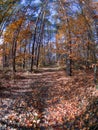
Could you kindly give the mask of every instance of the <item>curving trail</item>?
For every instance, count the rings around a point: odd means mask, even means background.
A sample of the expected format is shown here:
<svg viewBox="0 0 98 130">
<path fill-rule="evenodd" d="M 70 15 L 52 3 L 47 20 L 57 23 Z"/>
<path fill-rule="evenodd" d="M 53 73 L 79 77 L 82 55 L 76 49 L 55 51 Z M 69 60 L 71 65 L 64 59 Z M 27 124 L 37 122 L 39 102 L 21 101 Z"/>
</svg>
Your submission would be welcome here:
<svg viewBox="0 0 98 130">
<path fill-rule="evenodd" d="M 92 101 L 94 98 L 98 97 L 98 92 L 95 88 L 93 82 L 92 74 L 85 74 L 85 77 L 83 72 L 76 73 L 76 76 L 69 77 L 65 77 L 67 76 L 63 70 L 59 70 L 52 68 L 45 68 L 41 70 L 35 73 L 31 73 L 27 72 L 23 73 L 16 73 L 16 74 L 12 80 L 11 78 L 11 74 L 7 74 L 6 76 L 2 77 L 2 75 L 0 75 L 1 77 L 0 81 L 1 85 L 0 94 L 0 128 L 1 130 L 4 128 L 5 130 L 9 128 L 9 130 L 12 128 L 16 130 L 28 129 L 32 129 L 36 127 L 41 129 L 42 128 L 48 130 L 65 130 L 74 128 L 75 130 L 76 124 L 78 129 L 83 128 L 84 122 L 83 120 L 82 122 L 83 117 L 80 116 L 84 114 L 86 110 L 90 100 Z M 82 118 L 78 119 L 82 121 L 78 121 L 77 122 L 76 117 L 80 117 Z M 93 118 L 96 119 L 96 117 Z"/>
</svg>

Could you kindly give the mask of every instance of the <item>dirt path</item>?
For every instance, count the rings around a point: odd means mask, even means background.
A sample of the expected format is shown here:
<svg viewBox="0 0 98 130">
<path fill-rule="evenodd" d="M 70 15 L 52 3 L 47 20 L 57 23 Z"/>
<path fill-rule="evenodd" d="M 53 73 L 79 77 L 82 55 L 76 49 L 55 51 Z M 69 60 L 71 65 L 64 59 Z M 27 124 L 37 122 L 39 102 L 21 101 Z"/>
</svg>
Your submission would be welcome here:
<svg viewBox="0 0 98 130">
<path fill-rule="evenodd" d="M 32 73 L 32 74 L 28 72 L 24 73 L 17 73 L 14 80 L 10 78 L 7 77 L 11 75 L 8 75 L 5 80 L 5 78 L 0 79 L 1 83 L 0 98 L 0 119 L 1 123 L 0 126 L 0 130 L 10 130 L 15 128 L 15 130 L 20 130 L 28 128 L 27 129 L 27 130 L 32 129 L 37 126 L 44 129 L 45 128 L 51 130 L 63 130 L 72 129 L 72 124 L 76 118 L 86 111 L 86 108 L 89 103 L 89 100 L 93 99 L 91 98 L 93 97 L 97 97 L 97 92 L 95 88 L 92 80 L 93 80 L 91 75 L 85 75 L 82 73 L 77 74 L 77 76 L 67 77 L 64 71 L 59 71 L 52 69 L 48 68 L 38 73 Z M 82 128 L 83 124 L 82 123 L 78 123 L 77 127 Z M 67 123 L 69 120 L 72 123 Z"/>
</svg>

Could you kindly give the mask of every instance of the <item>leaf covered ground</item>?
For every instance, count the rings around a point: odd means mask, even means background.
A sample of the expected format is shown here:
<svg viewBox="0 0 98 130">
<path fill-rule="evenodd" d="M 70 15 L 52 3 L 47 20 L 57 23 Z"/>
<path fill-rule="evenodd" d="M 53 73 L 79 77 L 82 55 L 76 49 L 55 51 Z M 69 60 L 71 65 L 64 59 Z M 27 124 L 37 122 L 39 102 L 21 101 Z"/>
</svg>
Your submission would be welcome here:
<svg viewBox="0 0 98 130">
<path fill-rule="evenodd" d="M 45 70 L 37 72 L 38 73 L 22 72 L 17 72 L 13 77 L 11 72 L 7 72 L 5 75 L 2 71 L 0 74 L 0 130 L 25 130 L 23 129 L 32 130 L 86 130 L 98 130 L 98 91 L 95 86 L 93 82 L 93 74 L 90 72 L 76 71 L 72 77 L 67 77 L 64 70 L 49 69 L 45 69 Z"/>
</svg>

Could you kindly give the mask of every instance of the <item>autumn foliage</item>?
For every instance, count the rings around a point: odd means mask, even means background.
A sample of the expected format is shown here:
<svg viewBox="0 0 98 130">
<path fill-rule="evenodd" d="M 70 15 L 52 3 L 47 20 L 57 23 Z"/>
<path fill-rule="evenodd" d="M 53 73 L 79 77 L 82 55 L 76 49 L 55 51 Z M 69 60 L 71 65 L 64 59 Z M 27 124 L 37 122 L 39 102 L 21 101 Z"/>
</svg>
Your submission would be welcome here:
<svg viewBox="0 0 98 130">
<path fill-rule="evenodd" d="M 0 129 L 17 129 L 28 129 L 65 130 L 98 130 L 98 117 L 97 119 L 98 111 L 98 44 L 98 2 L 95 2 L 92 0 L 38 0 L 40 1 L 35 0 L 0 0 L 0 68 Z"/>
</svg>

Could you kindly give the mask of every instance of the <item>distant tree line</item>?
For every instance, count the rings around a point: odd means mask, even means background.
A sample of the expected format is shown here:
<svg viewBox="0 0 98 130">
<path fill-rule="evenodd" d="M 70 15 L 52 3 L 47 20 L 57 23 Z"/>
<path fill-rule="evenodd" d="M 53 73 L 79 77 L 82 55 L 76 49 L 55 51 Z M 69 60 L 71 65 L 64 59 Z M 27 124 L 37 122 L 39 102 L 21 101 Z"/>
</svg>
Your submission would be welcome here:
<svg viewBox="0 0 98 130">
<path fill-rule="evenodd" d="M 42 0 L 38 2 L 35 0 L 33 1 L 29 0 L 23 3 L 19 0 L 4 0 L 6 1 L 1 0 L 0 3 L 1 10 L 0 13 L 1 14 L 0 19 L 0 34 L 2 43 L 0 45 L 0 55 L 2 58 L 2 63 L 3 69 L 7 68 L 11 68 L 15 73 L 19 68 L 24 69 L 30 70 L 32 72 L 35 66 L 37 67 L 50 64 L 54 64 L 58 63 L 60 65 L 66 65 L 66 69 L 67 75 L 72 76 L 72 69 L 79 68 L 90 68 L 92 65 L 97 66 L 98 64 L 98 51 L 97 38 L 98 32 L 97 27 L 98 18 L 96 14 L 97 7 L 98 3 L 97 2 L 92 4 L 92 0 L 63 0 L 54 1 L 48 0 Z"/>
</svg>

